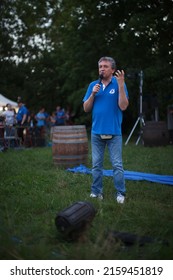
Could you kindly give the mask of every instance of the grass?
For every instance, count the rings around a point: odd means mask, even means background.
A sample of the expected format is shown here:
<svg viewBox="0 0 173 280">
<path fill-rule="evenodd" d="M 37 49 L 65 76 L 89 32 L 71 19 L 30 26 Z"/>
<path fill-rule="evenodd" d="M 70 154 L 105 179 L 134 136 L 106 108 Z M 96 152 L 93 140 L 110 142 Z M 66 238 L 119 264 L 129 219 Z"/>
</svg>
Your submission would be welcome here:
<svg viewBox="0 0 173 280">
<path fill-rule="evenodd" d="M 0 185 L 0 197 L 1 201 L 0 208 L 0 259 L 7 259 L 66 259 L 70 260 L 80 259 L 85 260 L 96 259 L 147 259 L 173 259 L 173 190 L 171 186 L 143 181 L 126 181 L 127 195 L 126 204 L 118 205 L 114 198 L 114 191 L 112 178 L 104 176 L 104 185 L 105 197 L 104 201 L 93 200 L 89 198 L 92 177 L 88 175 L 71 173 L 54 165 L 52 159 L 52 150 L 50 146 L 43 148 L 32 148 L 21 150 L 10 149 L 6 152 L 0 154 L 0 170 L 1 174 Z M 150 148 L 135 144 L 131 141 L 128 145 L 123 147 L 123 153 L 124 169 L 134 171 L 167 175 L 172 175 L 173 161 L 172 146 Z M 55 216 L 62 210 L 77 201 L 91 201 L 97 212 L 91 224 L 79 240 L 71 242 L 63 238 L 55 226 Z M 113 237 L 108 238 L 108 234 L 115 231 L 132 233 L 139 237 L 146 236 L 153 238 L 156 242 L 146 243 L 141 247 L 137 242 L 132 246 L 128 246 Z M 106 151 L 104 169 L 111 169 L 107 152 Z M 88 167 L 91 167 L 91 155 L 89 151 Z"/>
</svg>

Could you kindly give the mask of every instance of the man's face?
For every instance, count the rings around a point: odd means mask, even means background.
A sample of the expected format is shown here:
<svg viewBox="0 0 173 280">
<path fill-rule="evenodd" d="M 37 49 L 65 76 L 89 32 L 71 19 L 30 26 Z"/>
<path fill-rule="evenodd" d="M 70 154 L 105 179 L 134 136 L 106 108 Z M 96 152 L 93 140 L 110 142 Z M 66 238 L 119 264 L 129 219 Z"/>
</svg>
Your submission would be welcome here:
<svg viewBox="0 0 173 280">
<path fill-rule="evenodd" d="M 7 107 L 8 110 L 12 110 L 12 107 L 9 103 Z"/>
<path fill-rule="evenodd" d="M 112 67 L 111 62 L 104 60 L 100 62 L 99 65 L 99 75 L 100 75 L 102 74 L 104 78 L 110 78 L 113 74 L 115 70 L 116 69 L 112 69 Z"/>
</svg>

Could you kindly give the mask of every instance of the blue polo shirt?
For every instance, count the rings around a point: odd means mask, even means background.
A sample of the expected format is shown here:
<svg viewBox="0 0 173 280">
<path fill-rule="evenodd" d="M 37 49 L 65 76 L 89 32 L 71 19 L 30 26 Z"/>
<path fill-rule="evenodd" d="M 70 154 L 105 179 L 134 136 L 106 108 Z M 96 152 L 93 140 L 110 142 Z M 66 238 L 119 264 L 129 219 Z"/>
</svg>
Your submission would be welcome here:
<svg viewBox="0 0 173 280">
<path fill-rule="evenodd" d="M 92 133 L 95 134 L 102 134 L 121 135 L 122 133 L 121 128 L 123 117 L 123 113 L 121 109 L 119 108 L 118 103 L 118 98 L 119 92 L 118 85 L 117 81 L 115 77 L 112 77 L 112 79 L 110 83 L 106 86 L 104 90 L 103 89 L 103 84 L 101 84 L 101 87 L 99 91 L 95 96 L 92 111 Z M 83 99 L 83 103 L 84 102 L 88 99 L 92 92 L 94 85 L 98 83 L 98 80 L 91 82 Z M 125 91 L 128 98 L 128 92 L 125 84 Z"/>
<path fill-rule="evenodd" d="M 56 123 L 57 125 L 61 125 L 65 124 L 65 113 L 63 109 L 62 109 L 56 113 Z"/>
<path fill-rule="evenodd" d="M 28 114 L 28 110 L 27 109 L 23 104 L 19 109 L 17 113 L 17 114 L 16 118 L 18 123 L 20 123 L 22 120 L 23 119 L 23 115 L 27 114 L 26 115 Z"/>
</svg>

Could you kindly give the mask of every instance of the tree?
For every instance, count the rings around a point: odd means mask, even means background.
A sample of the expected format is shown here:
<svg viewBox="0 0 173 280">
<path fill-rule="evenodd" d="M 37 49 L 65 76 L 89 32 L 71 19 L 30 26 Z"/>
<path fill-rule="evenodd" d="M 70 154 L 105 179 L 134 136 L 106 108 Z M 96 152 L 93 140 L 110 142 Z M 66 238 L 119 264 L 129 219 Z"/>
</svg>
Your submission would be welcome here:
<svg viewBox="0 0 173 280">
<path fill-rule="evenodd" d="M 44 0 L 40 1 L 22 0 L 15 1 L 9 0 L 2 2 L 3 14 L 1 21 L 2 32 L 1 37 L 1 49 L 0 56 L 5 72 L 1 69 L 1 73 L 4 78 L 0 83 L 0 89 L 7 91 L 10 98 L 12 88 L 16 85 L 16 90 L 24 95 L 31 107 L 39 103 L 45 103 L 51 112 L 53 104 L 59 103 L 63 106 L 70 104 L 74 109 L 79 122 L 85 122 L 89 118 L 83 113 L 82 100 L 88 85 L 89 81 L 98 78 L 97 62 L 102 55 L 110 55 L 116 59 L 118 68 L 123 68 L 127 75 L 126 82 L 128 86 L 130 98 L 130 105 L 127 113 L 133 122 L 138 113 L 139 81 L 138 72 L 143 69 L 144 75 L 143 91 L 145 100 L 150 106 L 152 95 L 158 98 L 160 119 L 166 119 L 166 107 L 173 102 L 172 88 L 173 84 L 172 70 L 173 42 L 173 0 L 167 0 L 120 0 L 103 1 L 79 0 Z M 15 72 L 14 77 L 9 77 L 8 72 L 12 73 L 12 67 Z M 136 75 L 134 79 L 127 79 L 130 74 Z M 17 66 L 11 63 L 17 57 Z M 151 111 L 147 118 L 151 118 Z"/>
</svg>

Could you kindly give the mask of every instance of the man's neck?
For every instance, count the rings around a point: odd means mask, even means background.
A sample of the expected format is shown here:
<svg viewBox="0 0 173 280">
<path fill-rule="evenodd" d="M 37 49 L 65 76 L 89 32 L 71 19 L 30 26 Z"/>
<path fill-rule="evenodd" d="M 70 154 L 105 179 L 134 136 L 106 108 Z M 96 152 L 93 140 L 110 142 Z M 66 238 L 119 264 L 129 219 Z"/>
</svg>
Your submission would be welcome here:
<svg viewBox="0 0 173 280">
<path fill-rule="evenodd" d="M 102 79 L 102 83 L 106 86 L 111 82 L 112 78 L 113 77 L 110 77 L 106 79 Z"/>
</svg>

